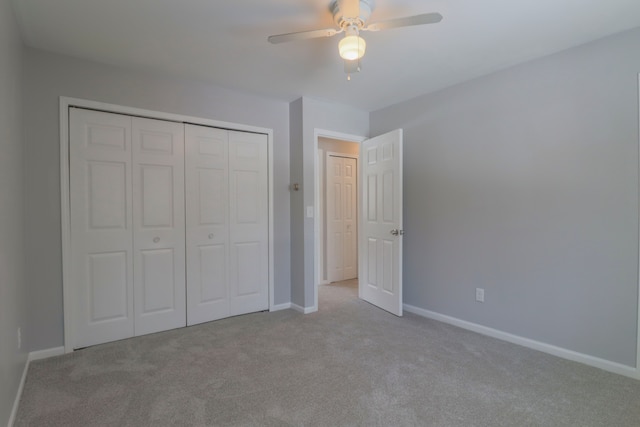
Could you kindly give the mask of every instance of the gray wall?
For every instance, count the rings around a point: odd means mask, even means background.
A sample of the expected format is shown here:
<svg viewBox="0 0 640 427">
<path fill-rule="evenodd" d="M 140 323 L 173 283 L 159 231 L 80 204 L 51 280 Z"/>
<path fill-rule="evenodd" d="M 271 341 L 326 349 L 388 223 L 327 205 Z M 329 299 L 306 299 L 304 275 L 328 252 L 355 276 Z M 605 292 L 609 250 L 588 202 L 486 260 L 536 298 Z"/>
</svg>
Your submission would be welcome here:
<svg viewBox="0 0 640 427">
<path fill-rule="evenodd" d="M 404 155 L 404 302 L 418 307 L 629 366 L 635 366 L 638 289 L 638 78 L 640 69 L 640 30 L 634 30 L 525 64 L 370 114 L 372 136 L 401 126 L 405 130 Z M 485 288 L 486 303 L 475 303 L 475 287 Z"/>
<path fill-rule="evenodd" d="M 304 307 L 304 220 L 303 193 L 304 188 L 301 188 L 297 191 L 291 190 L 290 204 L 291 232 L 291 302 L 299 306 Z M 301 98 L 290 104 L 290 170 L 291 184 L 295 184 L 302 185 L 303 181 L 303 99 Z"/>
<path fill-rule="evenodd" d="M 25 315 L 26 311 L 27 290 L 24 275 L 23 225 L 24 203 L 23 155 L 21 101 L 22 45 L 9 0 L 0 0 L 0 425 L 7 425 L 26 360 L 25 343 L 20 350 L 17 345 L 17 328 L 21 326 L 23 333 L 23 341 L 27 339 Z"/>
<path fill-rule="evenodd" d="M 290 291 L 289 154 L 289 107 L 287 102 L 257 97 L 226 89 L 180 80 L 129 71 L 32 49 L 25 49 L 24 110 L 29 120 L 25 127 L 27 186 L 27 259 L 37 262 L 37 267 L 28 270 L 30 313 L 30 329 L 33 333 L 32 350 L 56 347 L 63 345 L 63 319 L 61 265 L 61 244 L 59 171 L 59 96 L 67 96 L 160 111 L 270 128 L 274 129 L 275 287 L 275 304 L 290 302 Z"/>
<path fill-rule="evenodd" d="M 301 190 L 292 196 L 291 203 L 292 236 L 292 302 L 303 307 L 310 308 L 314 306 L 315 270 L 314 272 L 315 252 L 314 218 L 305 218 L 306 207 L 315 205 L 315 178 L 314 165 L 316 152 L 315 141 L 315 129 L 367 137 L 369 125 L 369 113 L 349 107 L 304 97 L 290 104 L 291 130 L 291 182 L 301 183 Z"/>
</svg>

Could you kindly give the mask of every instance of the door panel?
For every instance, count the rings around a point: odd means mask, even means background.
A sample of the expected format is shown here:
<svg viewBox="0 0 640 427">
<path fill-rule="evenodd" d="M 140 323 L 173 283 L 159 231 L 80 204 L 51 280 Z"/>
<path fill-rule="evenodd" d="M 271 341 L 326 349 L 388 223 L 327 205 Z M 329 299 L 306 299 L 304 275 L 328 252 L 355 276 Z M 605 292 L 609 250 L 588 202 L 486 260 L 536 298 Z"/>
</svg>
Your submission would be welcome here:
<svg viewBox="0 0 640 427">
<path fill-rule="evenodd" d="M 199 254 L 200 280 L 198 284 L 200 288 L 200 303 L 205 304 L 227 299 L 227 288 L 226 284 L 227 270 L 226 261 L 227 263 L 226 249 L 225 245 L 203 245 L 198 247 Z"/>
<path fill-rule="evenodd" d="M 259 224 L 260 218 L 260 210 L 259 183 L 260 177 L 257 171 L 251 171 L 237 170 L 233 172 L 235 180 L 235 191 L 233 195 L 236 201 L 235 220 L 236 224 Z"/>
<path fill-rule="evenodd" d="M 174 271 L 173 271 L 175 255 L 173 249 L 155 249 L 141 251 L 142 264 L 140 267 L 143 273 L 142 284 L 144 295 L 142 299 L 143 303 L 141 310 L 141 316 L 149 315 L 162 311 L 170 311 L 176 309 L 176 305 L 174 283 Z"/>
<path fill-rule="evenodd" d="M 184 175 L 184 132 L 182 124 L 164 121 L 139 118 L 132 118 L 133 154 L 134 234 L 134 264 L 136 268 L 134 274 L 135 304 L 135 334 L 139 335 L 186 326 L 185 279 Z"/>
<path fill-rule="evenodd" d="M 228 285 L 229 275 L 227 266 L 229 262 L 228 189 L 228 132 L 224 130 L 194 125 L 185 125 L 185 157 L 187 232 L 187 323 L 191 325 L 218 319 L 229 316 L 228 298 L 229 294 Z"/>
<path fill-rule="evenodd" d="M 71 108 L 70 113 L 70 171 L 71 284 L 75 298 L 72 311 L 72 335 L 69 339 L 73 349 L 134 336 L 133 284 L 132 195 L 130 187 L 131 179 L 131 119 L 127 116 Z"/>
<path fill-rule="evenodd" d="M 110 253 L 89 254 L 88 258 L 89 276 L 88 283 L 90 299 L 89 322 L 95 324 L 100 322 L 126 319 L 128 314 L 127 299 L 127 252 L 114 252 Z"/>
<path fill-rule="evenodd" d="M 362 204 L 366 211 L 362 216 L 362 248 L 364 253 L 360 252 L 361 272 L 359 283 L 359 293 L 361 298 L 398 316 L 402 316 L 402 138 L 402 129 L 366 141 L 360 146 L 366 160 L 362 168 L 362 181 L 366 183 Z"/>
<path fill-rule="evenodd" d="M 141 176 L 141 191 L 142 195 L 140 215 L 141 213 L 141 227 L 145 229 L 157 229 L 161 228 L 170 229 L 174 227 L 173 209 L 175 188 L 174 187 L 174 166 L 139 165 Z"/>
<path fill-rule="evenodd" d="M 268 185 L 267 156 L 267 135 L 229 131 L 229 216 L 230 220 L 229 227 L 230 260 L 229 283 L 229 304 L 230 316 L 268 309 Z"/>
<path fill-rule="evenodd" d="M 127 162 L 107 162 L 87 161 L 88 188 L 89 230 L 127 229 Z"/>
<path fill-rule="evenodd" d="M 228 204 L 226 201 L 227 190 L 226 165 L 221 169 L 199 167 L 196 172 L 197 176 L 197 198 L 196 202 L 198 207 L 199 215 L 197 223 L 202 226 L 212 226 L 219 225 L 224 226 L 226 223 Z"/>
<path fill-rule="evenodd" d="M 234 269 L 237 273 L 237 296 L 241 297 L 254 296 L 259 296 L 263 282 L 259 269 L 254 268 L 255 261 L 259 258 L 261 251 L 260 242 L 253 242 L 251 243 L 243 243 L 234 245 L 233 250 L 235 254 L 231 257 L 237 261 Z"/>
</svg>

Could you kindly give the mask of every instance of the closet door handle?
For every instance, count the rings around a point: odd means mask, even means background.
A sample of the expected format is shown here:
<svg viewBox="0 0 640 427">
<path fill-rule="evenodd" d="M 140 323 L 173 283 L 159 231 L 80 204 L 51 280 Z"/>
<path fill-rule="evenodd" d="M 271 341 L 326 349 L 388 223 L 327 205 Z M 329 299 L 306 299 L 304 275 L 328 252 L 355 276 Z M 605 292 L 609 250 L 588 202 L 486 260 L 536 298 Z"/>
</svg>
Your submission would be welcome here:
<svg viewBox="0 0 640 427">
<path fill-rule="evenodd" d="M 214 234 L 213 233 L 209 233 L 208 237 L 209 239 L 213 239 L 214 238 Z"/>
<path fill-rule="evenodd" d="M 157 243 L 161 240 L 160 239 L 159 237 L 155 237 L 154 239 L 153 237 L 153 242 L 156 243 Z"/>
</svg>

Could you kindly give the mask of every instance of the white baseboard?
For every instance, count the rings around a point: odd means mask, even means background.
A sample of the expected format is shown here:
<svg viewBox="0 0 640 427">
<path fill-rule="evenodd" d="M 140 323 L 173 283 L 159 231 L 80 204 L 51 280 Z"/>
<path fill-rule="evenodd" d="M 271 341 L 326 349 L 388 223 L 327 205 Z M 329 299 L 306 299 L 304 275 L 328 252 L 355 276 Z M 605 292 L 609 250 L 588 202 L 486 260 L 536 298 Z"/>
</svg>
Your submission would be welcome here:
<svg viewBox="0 0 640 427">
<path fill-rule="evenodd" d="M 605 370 L 611 372 L 636 379 L 640 379 L 640 369 L 599 358 L 541 342 L 519 336 L 449 316 L 406 304 L 402 307 L 408 312 L 463 328 L 478 333 L 550 354 L 559 357 Z"/>
<path fill-rule="evenodd" d="M 305 314 L 309 314 L 317 311 L 317 307 L 303 307 L 296 304 L 291 303 L 291 309 L 292 309 L 301 313 Z"/>
<path fill-rule="evenodd" d="M 13 427 L 17 413 L 19 405 L 25 383 L 29 365 L 30 360 L 27 357 L 21 378 L 12 409 L 10 415 L 7 426 L 9 427 Z"/>
<path fill-rule="evenodd" d="M 283 310 L 290 309 L 292 304 L 289 302 L 290 303 L 285 303 L 272 306 L 269 311 L 271 312 Z"/>
<path fill-rule="evenodd" d="M 55 348 L 47 349 L 28 353 L 27 357 L 21 378 L 12 409 L 8 422 L 8 427 L 12 427 L 15 421 L 20 401 L 23 391 L 29 366 L 31 361 L 45 359 L 51 357 L 62 355 L 64 354 L 64 347 L 57 347 Z"/>
<path fill-rule="evenodd" d="M 29 361 L 39 360 L 62 355 L 65 354 L 64 347 L 63 346 L 59 347 L 53 348 L 43 350 L 30 352 L 28 356 Z"/>
</svg>

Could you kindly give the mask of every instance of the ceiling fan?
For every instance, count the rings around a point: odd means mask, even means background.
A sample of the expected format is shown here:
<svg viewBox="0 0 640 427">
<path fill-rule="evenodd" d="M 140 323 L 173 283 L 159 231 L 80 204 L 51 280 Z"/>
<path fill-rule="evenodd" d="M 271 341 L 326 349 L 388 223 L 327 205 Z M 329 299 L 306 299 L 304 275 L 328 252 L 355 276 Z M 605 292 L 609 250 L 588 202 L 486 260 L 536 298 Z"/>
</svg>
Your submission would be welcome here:
<svg viewBox="0 0 640 427">
<path fill-rule="evenodd" d="M 267 38 L 270 43 L 275 44 L 292 41 L 334 36 L 341 33 L 345 33 L 344 38 L 339 43 L 339 53 L 345 62 L 345 70 L 350 80 L 350 74 L 361 71 L 360 59 L 365 55 L 366 43 L 360 35 L 360 31 L 377 31 L 409 26 L 437 23 L 443 19 L 439 13 L 428 13 L 372 23 L 368 23 L 371 14 L 375 7 L 374 0 L 332 0 L 330 7 L 337 28 L 330 28 L 274 35 Z"/>
</svg>

